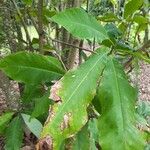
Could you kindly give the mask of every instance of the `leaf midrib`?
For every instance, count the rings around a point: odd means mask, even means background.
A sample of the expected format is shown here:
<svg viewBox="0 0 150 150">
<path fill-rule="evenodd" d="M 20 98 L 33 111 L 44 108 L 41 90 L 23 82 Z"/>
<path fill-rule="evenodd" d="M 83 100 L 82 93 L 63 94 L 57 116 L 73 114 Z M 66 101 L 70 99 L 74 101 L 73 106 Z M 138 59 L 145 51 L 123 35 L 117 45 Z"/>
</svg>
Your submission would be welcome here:
<svg viewBox="0 0 150 150">
<path fill-rule="evenodd" d="M 20 66 L 22 65 L 17 65 L 17 67 L 14 65 L 10 65 L 10 66 L 20 69 L 18 68 L 23 68 L 27 69 L 28 68 L 41 71 L 52 73 L 53 72 L 54 74 L 58 74 L 63 75 L 63 74 L 53 71 L 48 70 L 42 68 L 41 70 L 41 68 L 33 67 L 29 66 L 31 67 L 27 66 L 22 66 L 24 65 Z M 7 66 L 6 68 L 8 68 Z"/>
<path fill-rule="evenodd" d="M 123 108 L 121 101 L 121 94 L 119 89 L 119 85 L 118 82 L 119 84 L 116 71 L 113 60 L 111 60 L 112 64 L 112 68 L 115 76 L 115 82 L 117 90 L 116 91 L 119 98 L 120 106 L 120 110 L 122 117 L 122 121 L 123 133 L 125 130 L 125 125 L 124 127 L 125 122 L 124 117 L 124 113 L 122 112 Z"/>
<path fill-rule="evenodd" d="M 12 130 L 19 131 L 19 130 L 18 129 L 18 125 L 21 125 L 19 124 L 20 122 L 19 121 L 21 120 L 16 120 L 18 121 L 13 123 L 16 125 L 14 125 Z M 14 139 L 12 140 L 11 140 L 11 142 L 14 141 L 15 138 L 16 140 L 16 132 L 12 132 L 11 137 L 11 139 L 12 139 Z M 19 139 L 21 134 L 19 134 L 21 132 L 19 132 L 18 131 Z M 17 140 L 17 143 L 18 145 L 18 141 L 21 139 Z M 16 146 L 12 147 L 15 148 L 16 148 Z M 16 143 L 15 141 L 14 144 L 15 143 Z M 18 119 L 18 118 L 17 117 L 17 119 Z"/>
<path fill-rule="evenodd" d="M 78 24 L 76 25 L 80 24 L 82 26 L 89 28 L 94 31 L 95 31 L 100 34 L 105 38 L 107 39 L 109 37 L 105 36 L 105 34 L 104 34 L 98 30 L 92 27 L 82 23 L 75 22 L 71 20 L 68 22 L 72 22 L 74 24 Z M 104 32 L 106 32 L 106 34 L 107 34 L 106 30 L 104 29 L 103 28 Z M 64 26 L 65 26 L 65 25 L 64 24 Z"/>
<path fill-rule="evenodd" d="M 69 104 L 68 103 L 78 89 L 85 80 L 90 72 L 94 69 L 98 62 L 102 59 L 105 54 L 106 56 L 106 53 L 104 53 L 95 63 L 93 66 L 81 81 L 79 85 L 78 83 L 78 85 L 75 89 L 71 95 L 68 99 L 67 101 L 63 101 L 65 102 L 62 106 L 61 108 L 60 106 L 60 109 L 57 114 L 57 116 L 53 119 L 54 124 L 55 122 L 55 118 L 56 120 L 58 115 L 59 117 L 59 114 L 61 114 L 65 106 Z"/>
</svg>

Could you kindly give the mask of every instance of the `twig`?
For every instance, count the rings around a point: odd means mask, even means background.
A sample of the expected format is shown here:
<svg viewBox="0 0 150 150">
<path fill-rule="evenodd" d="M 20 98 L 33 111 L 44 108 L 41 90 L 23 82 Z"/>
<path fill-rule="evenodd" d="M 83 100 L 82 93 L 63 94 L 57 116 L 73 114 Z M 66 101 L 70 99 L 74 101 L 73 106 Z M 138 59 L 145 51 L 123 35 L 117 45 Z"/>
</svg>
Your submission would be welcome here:
<svg viewBox="0 0 150 150">
<path fill-rule="evenodd" d="M 15 7 L 15 8 L 17 12 L 18 16 L 20 19 L 25 31 L 27 39 L 29 42 L 29 46 L 32 51 L 32 44 L 29 33 L 28 32 L 27 27 L 21 13 L 15 1 L 13 0 L 11 0 L 11 1 Z"/>
<path fill-rule="evenodd" d="M 15 11 L 7 7 L 0 7 L 0 9 L 8 9 L 9 11 L 13 12 Z"/>
<path fill-rule="evenodd" d="M 37 14 L 38 22 L 38 27 L 39 41 L 39 47 L 40 53 L 43 53 L 43 47 L 44 41 L 44 37 L 43 22 L 43 17 L 42 19 L 43 13 L 43 0 L 38 0 L 38 5 L 37 3 L 38 10 Z"/>
<path fill-rule="evenodd" d="M 29 10 L 27 8 L 27 13 L 29 17 L 29 18 L 31 21 L 37 32 L 39 34 L 38 28 L 36 23 L 34 19 L 30 14 Z"/>
<path fill-rule="evenodd" d="M 64 44 L 72 47 L 77 48 L 81 50 L 87 51 L 95 54 L 97 53 L 93 51 L 85 48 L 76 46 L 72 44 L 68 43 L 55 39 L 49 38 L 54 42 L 56 42 Z"/>
<path fill-rule="evenodd" d="M 130 57 L 126 63 L 124 64 L 124 68 L 128 68 L 130 66 L 133 59 L 133 57 Z"/>
<path fill-rule="evenodd" d="M 79 49 L 79 66 L 82 62 L 82 49 Z M 79 47 L 83 47 L 83 40 L 81 40 L 79 44 Z"/>
<path fill-rule="evenodd" d="M 149 48 L 150 48 L 150 40 L 148 40 L 144 45 L 137 50 L 138 51 L 144 51 Z"/>
<path fill-rule="evenodd" d="M 52 53 L 55 55 L 56 55 L 56 56 L 61 63 L 63 67 L 65 70 L 66 72 L 67 70 L 67 69 L 63 61 L 62 60 L 60 55 L 55 52 L 56 53 Z"/>
<path fill-rule="evenodd" d="M 95 51 L 95 44 L 96 42 L 94 37 L 93 42 L 93 51 Z"/>
</svg>

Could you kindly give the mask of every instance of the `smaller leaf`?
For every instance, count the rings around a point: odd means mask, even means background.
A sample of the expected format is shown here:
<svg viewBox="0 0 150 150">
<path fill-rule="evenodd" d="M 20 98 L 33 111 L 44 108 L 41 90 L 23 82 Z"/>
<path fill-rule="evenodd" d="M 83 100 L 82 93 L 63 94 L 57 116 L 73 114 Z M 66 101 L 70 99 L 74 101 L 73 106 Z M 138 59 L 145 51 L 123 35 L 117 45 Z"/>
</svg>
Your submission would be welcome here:
<svg viewBox="0 0 150 150">
<path fill-rule="evenodd" d="M 122 21 L 119 25 L 118 27 L 121 31 L 123 34 L 126 30 L 128 25 L 127 26 L 127 22 Z"/>
<path fill-rule="evenodd" d="M 135 15 L 132 20 L 137 23 L 140 24 L 147 24 L 149 22 L 148 19 L 149 18 L 146 18 L 141 15 Z"/>
<path fill-rule="evenodd" d="M 92 101 L 92 105 L 93 104 L 96 111 L 100 114 L 101 114 L 101 103 L 100 103 L 98 95 L 96 95 Z"/>
<path fill-rule="evenodd" d="M 98 142 L 98 134 L 99 134 L 97 126 L 97 120 L 95 119 L 93 119 L 89 121 L 88 124 L 87 124 L 78 132 L 74 138 L 76 140 L 73 143 L 72 149 L 75 150 L 83 150 L 81 149 L 90 150 L 97 150 L 95 143 L 96 142 Z"/>
<path fill-rule="evenodd" d="M 106 27 L 104 27 L 108 34 L 110 38 L 116 38 L 122 35 L 122 32 L 118 29 L 114 23 L 109 23 L 104 26 Z"/>
<path fill-rule="evenodd" d="M 111 12 L 112 13 L 107 13 L 104 15 L 97 18 L 99 20 L 104 22 L 108 22 L 119 21 L 119 19 L 115 14 Z"/>
<path fill-rule="evenodd" d="M 124 12 L 124 17 L 125 19 L 132 15 L 132 14 L 142 6 L 143 2 L 143 0 L 131 0 L 125 5 Z"/>
<path fill-rule="evenodd" d="M 31 102 L 32 100 L 36 98 L 40 98 L 43 94 L 44 90 L 42 86 L 40 85 L 38 85 L 26 84 L 24 89 L 22 97 L 22 101 L 25 103 Z"/>
<path fill-rule="evenodd" d="M 146 117 L 150 116 L 150 102 L 143 101 L 139 101 L 138 104 L 137 109 L 137 113 L 142 116 L 145 117 Z"/>
<path fill-rule="evenodd" d="M 57 12 L 53 10 L 45 9 L 43 11 L 43 15 L 48 19 L 46 20 L 50 21 L 50 18 L 54 16 L 54 14 L 55 16 Z"/>
<path fill-rule="evenodd" d="M 116 51 L 117 49 L 130 51 L 134 51 L 135 50 L 131 47 L 130 46 L 127 42 L 126 44 L 125 41 L 121 41 L 121 40 L 117 42 L 116 43 L 115 47 Z"/>
<path fill-rule="evenodd" d="M 23 2 L 27 5 L 31 5 L 32 4 L 32 0 L 23 0 Z"/>
<path fill-rule="evenodd" d="M 97 150 L 96 146 L 96 142 L 99 143 L 98 140 L 99 142 L 99 133 L 97 125 L 97 119 L 91 119 L 88 124 L 88 128 L 90 135 L 90 146 L 92 150 Z"/>
<path fill-rule="evenodd" d="M 21 114 L 24 121 L 27 126 L 32 133 L 38 138 L 40 137 L 40 134 L 42 130 L 42 126 L 43 127 L 39 120 L 38 120 L 35 118 L 31 118 L 31 116 L 26 114 L 22 114 L 24 113 Z"/>
<path fill-rule="evenodd" d="M 141 31 L 145 31 L 148 27 L 148 24 L 139 24 L 139 27 L 138 25 L 136 31 L 137 29 L 139 34 Z"/>
<path fill-rule="evenodd" d="M 88 124 L 88 130 L 89 130 L 91 135 L 94 140 L 98 142 L 99 138 L 99 131 L 97 125 L 97 119 L 91 119 Z"/>
<path fill-rule="evenodd" d="M 88 150 L 90 146 L 90 142 L 89 133 L 87 127 L 87 125 L 85 126 L 80 130 L 82 131 L 79 131 L 75 137 L 75 140 L 73 144 L 72 150 L 84 150 L 82 149 Z"/>
<path fill-rule="evenodd" d="M 22 124 L 21 120 L 19 116 L 17 116 L 17 117 L 13 119 L 11 123 L 10 122 L 8 129 L 7 127 L 6 136 L 6 142 L 5 149 L 8 150 L 20 150 L 22 143 L 23 137 L 23 133 Z"/>
<path fill-rule="evenodd" d="M 39 39 L 37 38 L 33 38 L 32 41 L 32 47 L 35 49 L 39 49 Z"/>
<path fill-rule="evenodd" d="M 36 98 L 35 101 L 35 107 L 33 111 L 31 116 L 33 117 L 37 117 L 42 115 L 46 113 L 48 113 L 49 107 L 50 103 L 51 105 L 51 100 L 49 98 L 49 92 L 45 94 L 45 95 L 40 98 Z"/>
<path fill-rule="evenodd" d="M 0 134 L 2 134 L 4 130 L 5 129 L 7 124 L 10 120 L 12 117 L 14 113 L 12 112 L 7 112 L 3 114 L 0 116 Z"/>
</svg>

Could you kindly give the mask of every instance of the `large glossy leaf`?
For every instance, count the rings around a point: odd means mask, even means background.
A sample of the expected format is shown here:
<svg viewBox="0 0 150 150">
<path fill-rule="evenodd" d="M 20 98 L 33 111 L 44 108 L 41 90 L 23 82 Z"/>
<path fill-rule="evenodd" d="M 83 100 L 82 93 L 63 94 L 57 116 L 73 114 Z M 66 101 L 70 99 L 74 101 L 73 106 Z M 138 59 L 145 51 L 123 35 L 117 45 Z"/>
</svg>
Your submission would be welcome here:
<svg viewBox="0 0 150 150">
<path fill-rule="evenodd" d="M 99 120 L 98 126 L 100 135 L 100 143 L 101 145 L 103 150 L 142 150 L 143 148 L 143 140 L 139 132 L 135 127 L 135 103 L 136 97 L 135 90 L 129 84 L 124 72 L 123 73 L 123 69 L 117 61 L 113 59 L 111 59 L 107 64 L 103 74 L 103 79 L 102 77 L 98 93 L 100 102 L 102 107 L 101 108 L 101 116 Z"/>
<path fill-rule="evenodd" d="M 31 116 L 26 114 L 23 114 L 22 112 L 22 117 L 25 123 L 31 132 L 38 138 L 39 138 L 42 128 L 43 127 L 41 123 L 40 124 L 40 120 L 39 122 L 36 118 L 31 118 Z"/>
<path fill-rule="evenodd" d="M 54 149 L 58 149 L 61 144 L 61 143 L 64 139 L 69 137 L 79 131 L 82 126 L 87 122 L 87 114 L 86 109 L 88 105 L 91 101 L 95 95 L 96 93 L 97 82 L 107 61 L 107 56 L 108 50 L 106 53 L 106 48 L 102 48 L 97 51 L 97 54 L 92 55 L 89 59 L 76 70 L 69 71 L 60 81 L 56 88 L 56 92 L 61 99 L 61 102 L 59 102 L 52 107 L 50 114 L 49 120 L 46 124 L 44 128 L 42 133 L 41 138 L 46 138 L 44 137 L 49 136 L 52 141 L 52 145 Z"/>
<path fill-rule="evenodd" d="M 7 112 L 5 113 L 0 116 L 0 134 L 2 134 L 7 125 L 7 124 L 10 120 L 12 117 L 14 113 L 12 112 Z"/>
<path fill-rule="evenodd" d="M 142 0 L 131 0 L 125 5 L 124 14 L 124 18 L 128 18 L 130 15 L 134 15 L 132 14 L 141 7 L 144 1 Z"/>
<path fill-rule="evenodd" d="M 52 57 L 48 57 L 40 55 L 40 54 L 24 52 L 20 52 L 13 54 L 6 57 L 0 61 L 0 69 L 2 69 L 8 76 L 17 81 L 32 84 L 36 84 L 42 82 L 53 80 L 60 78 L 63 75 L 64 71 L 61 66 L 58 60 Z"/>
<path fill-rule="evenodd" d="M 7 129 L 6 136 L 6 142 L 5 149 L 8 150 L 20 150 L 23 138 L 23 132 L 21 119 L 17 116 L 18 117 L 14 118 Z"/>
<path fill-rule="evenodd" d="M 82 39 L 89 39 L 91 40 L 95 38 L 97 41 L 101 41 L 108 38 L 107 34 L 104 28 L 99 24 L 95 18 L 88 14 L 82 9 L 78 8 L 73 8 L 64 11 L 58 14 L 53 17 L 52 16 L 52 21 L 54 21 L 59 24 L 63 26 L 65 28 L 72 34 L 76 37 L 78 37 Z"/>
</svg>

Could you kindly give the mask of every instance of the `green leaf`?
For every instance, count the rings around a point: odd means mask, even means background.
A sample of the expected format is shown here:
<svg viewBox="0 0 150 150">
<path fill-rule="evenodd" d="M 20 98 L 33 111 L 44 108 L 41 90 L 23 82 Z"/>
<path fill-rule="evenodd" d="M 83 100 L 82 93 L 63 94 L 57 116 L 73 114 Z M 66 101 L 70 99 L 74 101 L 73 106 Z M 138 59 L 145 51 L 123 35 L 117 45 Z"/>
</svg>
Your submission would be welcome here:
<svg viewBox="0 0 150 150">
<path fill-rule="evenodd" d="M 124 53 L 124 54 L 129 54 L 139 59 L 144 60 L 146 62 L 150 63 L 150 58 L 146 54 L 143 54 L 140 52 L 139 51 L 131 51 L 131 49 L 128 50 L 128 49 L 127 49 L 124 47 L 124 48 L 122 47 L 122 48 L 119 46 L 121 49 L 120 49 L 118 47 L 116 47 L 117 48 L 117 51 Z M 123 45 L 122 45 L 123 46 Z M 123 49 L 122 48 L 123 48 Z"/>
<path fill-rule="evenodd" d="M 110 12 L 111 13 L 106 13 L 106 14 L 100 17 L 98 17 L 98 20 L 105 22 L 108 22 L 119 21 L 119 19 L 114 13 Z"/>
<path fill-rule="evenodd" d="M 47 93 L 43 96 L 40 98 L 36 98 L 35 101 L 35 107 L 33 111 L 31 116 L 36 118 L 37 117 L 42 115 L 46 113 L 48 113 L 49 107 L 50 103 L 51 105 L 51 100 L 49 98 L 50 93 L 49 92 Z"/>
<path fill-rule="evenodd" d="M 143 0 L 131 0 L 125 5 L 124 12 L 124 17 L 125 19 L 132 15 L 133 15 L 133 13 L 141 7 L 143 3 Z"/>
<path fill-rule="evenodd" d="M 97 126 L 97 119 L 91 119 L 90 121 L 89 119 L 88 128 L 90 135 L 90 144 L 91 150 L 97 150 L 96 145 L 96 141 L 98 144 L 99 134 Z"/>
<path fill-rule="evenodd" d="M 42 126 L 43 127 L 39 120 L 38 120 L 35 118 L 31 118 L 31 116 L 26 114 L 22 114 L 24 113 L 21 114 L 24 121 L 27 126 L 32 133 L 38 138 L 40 137 L 40 134 L 42 130 Z"/>
<path fill-rule="evenodd" d="M 105 39 L 109 39 L 105 30 L 104 27 L 99 24 L 95 18 L 88 14 L 82 9 L 78 8 L 71 8 L 73 9 L 68 9 L 64 11 L 59 13 L 53 17 L 52 16 L 52 21 L 53 21 L 61 25 L 65 28 L 72 34 L 76 37 L 78 37 L 82 39 L 88 39 L 93 40 L 95 37 L 96 41 L 100 41 L 99 42 Z"/>
<path fill-rule="evenodd" d="M 6 57 L 0 61 L 0 69 L 2 69 L 8 76 L 17 81 L 31 84 L 37 84 L 43 82 L 57 79 L 61 77 L 64 73 L 64 71 L 61 66 L 57 59 L 50 57 L 43 56 L 39 54 L 33 53 L 23 52 L 20 52 L 13 54 Z"/>
<path fill-rule="evenodd" d="M 82 130 L 78 132 L 80 133 L 76 133 L 78 134 L 74 137 L 75 139 L 75 140 L 72 147 L 72 150 L 85 150 L 83 149 L 88 150 L 90 147 L 90 141 L 88 127 L 87 125 L 85 126 L 81 129 Z"/>
<path fill-rule="evenodd" d="M 42 133 L 42 138 L 46 137 L 48 135 L 52 138 L 53 146 L 54 150 L 55 149 L 59 148 L 63 140 L 69 137 L 77 132 L 84 126 L 88 119 L 86 109 L 89 104 L 95 95 L 96 93 L 97 82 L 104 68 L 107 61 L 107 57 L 108 49 L 104 47 L 104 48 L 99 49 L 97 50 L 97 54 L 94 54 L 84 63 L 76 70 L 69 71 L 56 85 L 56 87 L 55 94 L 60 97 L 62 102 L 61 103 L 59 102 L 53 105 L 51 114 L 52 113 L 53 114 L 45 126 Z"/>
<path fill-rule="evenodd" d="M 100 101 L 99 102 L 99 97 L 96 93 L 96 95 L 92 101 L 92 105 L 93 104 L 96 111 L 100 114 L 101 114 L 101 106 L 102 108 Z"/>
<path fill-rule="evenodd" d="M 107 64 L 103 74 L 103 77 L 100 84 L 98 93 L 100 102 L 102 107 L 101 108 L 101 116 L 100 116 L 98 125 L 100 136 L 100 144 L 103 150 L 142 150 L 143 148 L 143 139 L 140 134 L 138 130 L 135 127 L 135 101 L 137 97 L 136 98 L 135 90 L 129 84 L 122 67 L 120 65 L 117 60 L 111 59 L 110 60 Z"/>
<path fill-rule="evenodd" d="M 115 24 L 113 23 L 109 23 L 104 26 L 106 31 L 107 31 L 108 37 L 109 35 L 110 40 L 106 39 L 107 40 L 103 40 L 101 44 L 107 46 L 108 47 L 115 46 L 116 42 L 116 40 L 120 38 L 122 34 L 121 30 L 117 28 Z"/>
<path fill-rule="evenodd" d="M 118 29 L 114 23 L 109 23 L 105 25 L 105 29 L 107 32 L 110 38 L 116 38 L 122 35 L 122 32 Z"/>
<path fill-rule="evenodd" d="M 31 5 L 32 4 L 32 0 L 23 0 L 23 2 L 27 5 Z"/>
<path fill-rule="evenodd" d="M 5 149 L 8 150 L 20 150 L 22 144 L 23 136 L 23 132 L 21 119 L 17 116 L 18 117 L 14 118 L 7 129 L 6 134 L 6 142 Z"/>
<path fill-rule="evenodd" d="M 3 114 L 0 116 L 0 134 L 2 134 L 5 129 L 7 126 L 6 126 L 12 117 L 14 113 L 12 112 L 7 112 Z"/>
<path fill-rule="evenodd" d="M 26 84 L 24 89 L 22 97 L 22 101 L 25 103 L 31 102 L 32 100 L 36 98 L 40 98 L 43 94 L 44 91 L 44 87 L 42 85 L 38 85 Z"/>
<path fill-rule="evenodd" d="M 88 124 L 87 124 L 75 135 L 74 139 L 75 139 L 72 145 L 72 148 L 70 149 L 77 150 L 97 150 L 95 143 L 96 142 L 98 142 L 98 136 L 97 121 L 96 119 L 93 119 L 89 120 Z"/>
<path fill-rule="evenodd" d="M 121 32 L 125 34 L 125 32 L 128 26 L 127 22 L 122 21 L 119 25 L 118 28 L 119 28 Z"/>
<path fill-rule="evenodd" d="M 115 49 L 118 50 L 124 50 L 125 52 L 128 51 L 132 51 L 133 53 L 134 50 L 129 44 L 124 41 L 120 40 L 116 42 Z"/>
<path fill-rule="evenodd" d="M 97 119 L 93 118 L 95 119 L 91 119 L 88 124 L 88 129 L 90 132 L 92 138 L 97 142 L 98 142 L 99 136 L 97 125 Z"/>
<path fill-rule="evenodd" d="M 52 17 L 57 14 L 57 12 L 53 10 L 45 9 L 43 11 L 43 15 L 45 16 L 48 21 L 50 21 L 51 17 Z"/>
<path fill-rule="evenodd" d="M 136 31 L 137 29 L 139 34 L 141 31 L 145 31 L 148 27 L 148 24 L 139 24 L 139 27 L 138 25 Z"/>
<path fill-rule="evenodd" d="M 140 15 L 136 15 L 133 17 L 133 21 L 139 24 L 147 24 L 149 22 L 147 17 L 146 19 L 144 16 Z"/>
<path fill-rule="evenodd" d="M 144 101 L 139 101 L 138 103 L 137 110 L 138 114 L 146 118 L 146 117 L 150 116 L 150 102 Z"/>
</svg>

